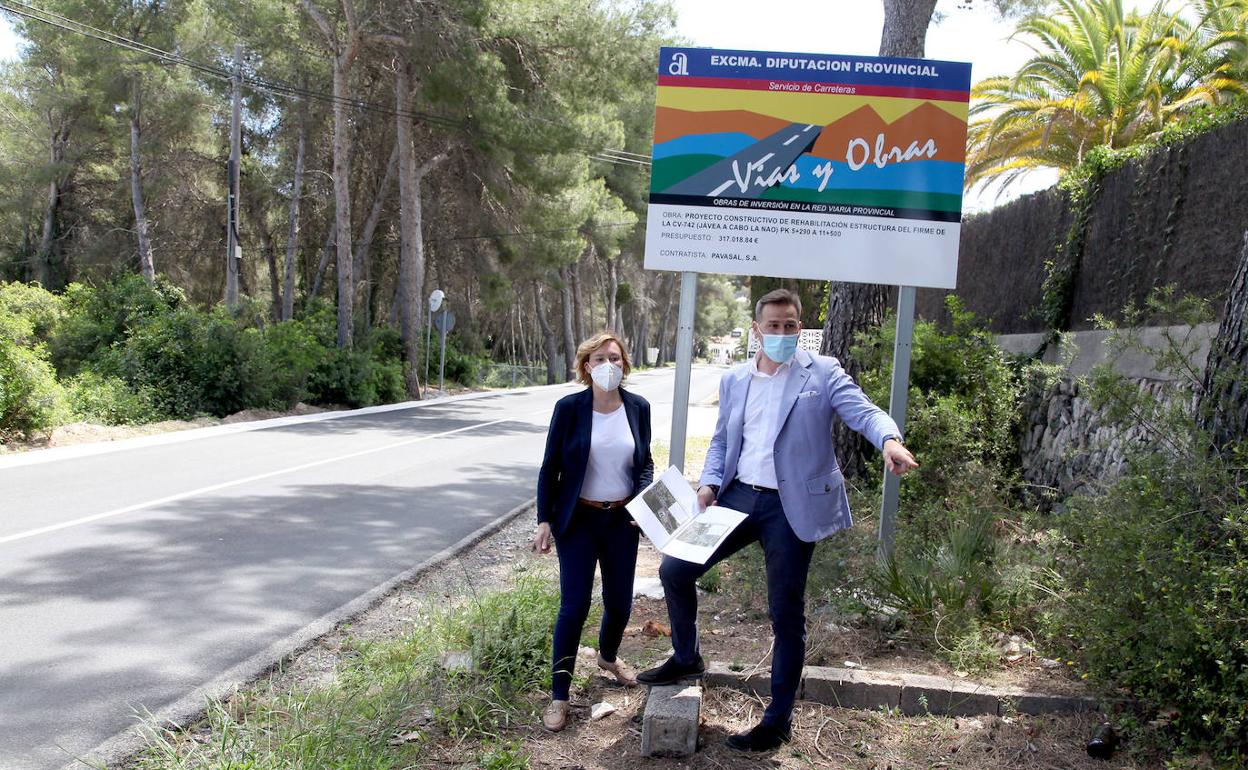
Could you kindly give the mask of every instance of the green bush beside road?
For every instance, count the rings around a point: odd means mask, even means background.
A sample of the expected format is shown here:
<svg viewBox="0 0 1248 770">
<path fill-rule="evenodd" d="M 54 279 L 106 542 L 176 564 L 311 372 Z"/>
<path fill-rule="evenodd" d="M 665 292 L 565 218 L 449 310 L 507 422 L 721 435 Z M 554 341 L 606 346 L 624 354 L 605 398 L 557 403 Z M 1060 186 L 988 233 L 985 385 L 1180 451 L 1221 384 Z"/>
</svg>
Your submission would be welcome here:
<svg viewBox="0 0 1248 770">
<path fill-rule="evenodd" d="M 33 284 L 0 284 L 0 440 L 15 440 L 75 420 L 109 424 L 129 424 L 210 415 L 222 417 L 244 409 L 286 410 L 300 402 L 358 407 L 405 400 L 403 345 L 396 330 L 377 326 L 358 335 L 353 350 L 336 347 L 336 317 L 328 303 L 316 302 L 298 319 L 277 323 L 268 320 L 265 304 L 245 299 L 235 308 L 200 308 L 188 303 L 180 290 L 159 278 L 152 287 L 134 274 L 95 285 L 71 284 L 63 294 L 53 294 Z M 456 334 L 447 339 L 446 377 L 449 382 L 473 386 L 481 369 L 479 357 L 461 352 Z"/>
</svg>

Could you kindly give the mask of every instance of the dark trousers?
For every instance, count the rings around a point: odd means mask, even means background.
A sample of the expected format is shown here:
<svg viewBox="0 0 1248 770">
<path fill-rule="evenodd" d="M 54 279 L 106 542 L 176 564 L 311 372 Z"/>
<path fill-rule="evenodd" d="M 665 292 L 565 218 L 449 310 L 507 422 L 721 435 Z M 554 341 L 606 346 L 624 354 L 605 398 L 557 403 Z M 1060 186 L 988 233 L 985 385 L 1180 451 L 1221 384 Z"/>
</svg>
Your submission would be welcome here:
<svg viewBox="0 0 1248 770">
<path fill-rule="evenodd" d="M 760 542 L 765 557 L 769 614 L 772 622 L 774 641 L 771 672 L 771 701 L 764 712 L 763 723 L 773 725 L 787 724 L 790 720 L 804 664 L 805 640 L 804 594 L 814 544 L 802 541 L 796 536 L 786 518 L 777 492 L 759 492 L 747 485 L 732 482 L 722 492 L 717 504 L 748 515 L 704 565 L 665 556 L 660 567 L 660 577 L 664 588 L 672 629 L 673 648 L 678 662 L 690 664 L 698 657 L 696 580 L 714 565 L 754 542 Z"/>
<path fill-rule="evenodd" d="M 555 541 L 560 571 L 560 607 L 556 621 L 553 640 L 552 697 L 558 700 L 567 700 L 582 630 L 590 608 L 595 566 L 601 566 L 603 611 L 599 634 L 599 652 L 606 661 L 614 661 L 631 612 L 639 533 L 626 510 L 622 507 L 606 511 L 578 504 L 567 531 Z"/>
</svg>

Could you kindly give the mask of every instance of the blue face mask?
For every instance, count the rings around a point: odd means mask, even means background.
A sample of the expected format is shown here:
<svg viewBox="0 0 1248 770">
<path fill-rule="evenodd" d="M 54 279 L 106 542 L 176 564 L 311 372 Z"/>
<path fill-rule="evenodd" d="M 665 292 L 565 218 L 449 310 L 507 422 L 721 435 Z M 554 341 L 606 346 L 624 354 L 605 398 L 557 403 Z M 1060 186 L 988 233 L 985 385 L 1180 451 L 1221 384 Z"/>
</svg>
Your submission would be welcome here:
<svg viewBox="0 0 1248 770">
<path fill-rule="evenodd" d="M 799 335 L 774 335 L 762 334 L 762 350 L 768 358 L 777 363 L 782 364 L 790 360 L 797 350 Z"/>
</svg>

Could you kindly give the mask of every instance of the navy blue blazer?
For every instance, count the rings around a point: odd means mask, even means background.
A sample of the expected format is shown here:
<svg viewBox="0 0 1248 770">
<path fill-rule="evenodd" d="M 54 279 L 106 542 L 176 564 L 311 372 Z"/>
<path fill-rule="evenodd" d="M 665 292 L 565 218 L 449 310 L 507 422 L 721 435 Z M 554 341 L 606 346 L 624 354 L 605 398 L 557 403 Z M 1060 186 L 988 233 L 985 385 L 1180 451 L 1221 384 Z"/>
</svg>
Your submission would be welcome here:
<svg viewBox="0 0 1248 770">
<path fill-rule="evenodd" d="M 567 530 L 584 481 L 591 443 L 593 388 L 588 388 L 560 399 L 555 405 L 549 429 L 543 462 L 538 477 L 537 500 L 537 519 L 539 523 L 548 522 L 556 539 Z M 620 393 L 635 445 L 632 474 L 634 487 L 629 497 L 635 496 L 653 481 L 653 461 L 650 450 L 651 436 L 651 416 L 649 403 L 643 398 L 620 388 Z"/>
</svg>

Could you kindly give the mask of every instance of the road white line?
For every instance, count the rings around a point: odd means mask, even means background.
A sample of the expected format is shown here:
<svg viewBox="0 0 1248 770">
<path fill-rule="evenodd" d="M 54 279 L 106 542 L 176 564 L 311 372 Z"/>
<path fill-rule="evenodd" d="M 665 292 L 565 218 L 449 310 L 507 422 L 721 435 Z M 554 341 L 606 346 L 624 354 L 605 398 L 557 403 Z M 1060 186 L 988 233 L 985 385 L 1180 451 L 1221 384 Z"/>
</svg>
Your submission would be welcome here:
<svg viewBox="0 0 1248 770">
<path fill-rule="evenodd" d="M 787 146 L 799 138 L 802 135 L 800 134 L 795 134 L 783 143 L 784 146 Z"/>
<path fill-rule="evenodd" d="M 411 401 L 349 410 L 325 412 L 307 415 L 281 417 L 266 420 L 213 426 L 118 440 L 26 451 L 0 457 L 0 470 L 62 460 L 165 445 L 259 430 L 384 413 L 393 411 L 432 407 L 507 394 L 534 392 L 542 388 L 561 388 L 565 385 L 547 385 L 502 390 L 468 393 L 420 401 Z"/>
<path fill-rule="evenodd" d="M 757 168 L 761 168 L 763 164 L 764 164 L 773 157 L 774 157 L 775 153 L 769 153 L 764 156 L 752 164 Z"/>
<path fill-rule="evenodd" d="M 320 460 L 184 492 L 137 504 L 7 536 L 0 537 L 1 545 L 125 514 L 184 499 L 307 469 L 386 451 L 428 440 L 449 436 L 518 419 L 516 415 L 439 433 L 416 437 L 378 447 Z M 519 417 L 526 417 L 539 412 L 533 412 Z M 542 409 L 540 413 L 546 414 L 549 410 Z"/>
<path fill-rule="evenodd" d="M 718 196 L 726 189 L 730 187 L 736 183 L 732 180 L 729 180 L 709 193 L 709 197 L 714 197 Z"/>
<path fill-rule="evenodd" d="M 803 128 L 803 133 L 807 132 L 812 129 L 816 128 L 816 125 L 810 124 L 812 125 L 807 125 L 807 126 L 804 130 Z"/>
</svg>

